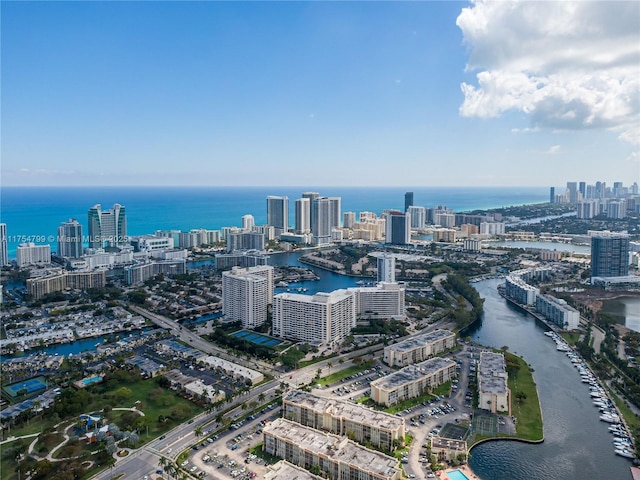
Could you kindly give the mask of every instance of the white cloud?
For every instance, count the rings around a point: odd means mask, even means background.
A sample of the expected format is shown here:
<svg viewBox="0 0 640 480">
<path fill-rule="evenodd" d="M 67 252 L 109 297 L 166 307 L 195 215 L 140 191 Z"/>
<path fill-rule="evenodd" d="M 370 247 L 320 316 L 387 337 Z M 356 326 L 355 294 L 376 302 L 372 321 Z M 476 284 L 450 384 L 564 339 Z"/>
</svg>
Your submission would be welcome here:
<svg viewBox="0 0 640 480">
<path fill-rule="evenodd" d="M 510 110 L 520 111 L 528 115 L 533 127 L 567 130 L 595 128 L 617 130 L 621 140 L 640 146 L 640 2 L 571 2 L 490 1 L 476 0 L 471 7 L 464 8 L 456 20 L 471 53 L 466 69 L 476 71 L 477 85 L 462 83 L 461 87 L 465 97 L 460 109 L 461 116 L 491 118 Z"/>
<path fill-rule="evenodd" d="M 546 154 L 553 155 L 559 153 L 560 149 L 560 145 L 553 145 L 545 152 Z"/>
</svg>

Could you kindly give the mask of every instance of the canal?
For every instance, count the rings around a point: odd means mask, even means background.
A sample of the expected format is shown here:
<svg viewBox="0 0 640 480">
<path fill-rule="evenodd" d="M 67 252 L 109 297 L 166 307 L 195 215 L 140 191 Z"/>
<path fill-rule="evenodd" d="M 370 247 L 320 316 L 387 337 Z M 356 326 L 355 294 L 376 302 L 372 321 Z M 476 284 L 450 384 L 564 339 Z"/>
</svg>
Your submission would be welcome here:
<svg viewBox="0 0 640 480">
<path fill-rule="evenodd" d="M 502 280 L 490 279 L 473 284 L 485 300 L 483 320 L 466 333 L 477 343 L 498 348 L 508 346 L 510 351 L 521 356 L 533 367 L 543 412 L 545 441 L 541 444 L 528 444 L 511 441 L 486 442 L 471 450 L 470 466 L 482 480 L 614 479 L 627 479 L 631 477 L 629 469 L 630 461 L 614 454 L 612 438 L 607 429 L 609 425 L 599 420 L 599 412 L 592 404 L 587 385 L 581 382 L 577 371 L 564 353 L 557 351 L 555 343 L 542 333 L 547 329 L 532 317 L 506 302 L 497 292 L 496 287 Z"/>
</svg>

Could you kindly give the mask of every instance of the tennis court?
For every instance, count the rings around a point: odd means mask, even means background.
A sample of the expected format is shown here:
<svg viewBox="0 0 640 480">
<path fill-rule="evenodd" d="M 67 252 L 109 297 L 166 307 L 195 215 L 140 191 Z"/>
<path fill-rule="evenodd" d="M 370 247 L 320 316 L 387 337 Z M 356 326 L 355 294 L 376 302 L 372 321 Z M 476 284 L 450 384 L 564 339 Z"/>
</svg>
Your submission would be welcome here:
<svg viewBox="0 0 640 480">
<path fill-rule="evenodd" d="M 439 436 L 445 438 L 450 439 L 461 440 L 465 439 L 468 432 L 468 428 L 455 425 L 450 423 L 446 423 L 439 434 Z"/>
<path fill-rule="evenodd" d="M 18 392 L 25 391 L 27 395 L 41 390 L 45 390 L 47 386 L 45 377 L 40 376 L 33 378 L 27 380 L 14 383 L 3 387 L 3 391 L 12 398 L 16 398 L 18 396 Z"/>
<path fill-rule="evenodd" d="M 497 433 L 497 417 L 491 413 L 480 410 L 475 410 L 473 416 L 473 421 L 472 423 L 474 432 L 478 434 L 490 436 L 495 436 Z"/>
<path fill-rule="evenodd" d="M 282 343 L 281 341 L 271 337 L 250 331 L 246 330 L 241 330 L 230 335 L 235 337 L 240 338 L 255 344 L 269 347 L 273 347 Z"/>
</svg>

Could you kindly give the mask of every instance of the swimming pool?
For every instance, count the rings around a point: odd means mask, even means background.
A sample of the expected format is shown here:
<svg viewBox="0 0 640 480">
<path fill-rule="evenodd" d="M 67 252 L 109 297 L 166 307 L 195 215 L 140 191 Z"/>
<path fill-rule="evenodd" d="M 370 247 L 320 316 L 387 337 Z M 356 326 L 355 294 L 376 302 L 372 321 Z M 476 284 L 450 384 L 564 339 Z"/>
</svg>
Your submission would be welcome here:
<svg viewBox="0 0 640 480">
<path fill-rule="evenodd" d="M 447 473 L 448 478 L 451 480 L 469 480 L 469 479 L 462 471 L 458 470 L 454 470 L 452 471 Z"/>
<path fill-rule="evenodd" d="M 95 377 L 86 378 L 82 380 L 81 381 L 82 384 L 86 386 L 91 384 L 94 383 L 100 382 L 102 379 L 102 377 L 100 376 L 93 376 Z"/>
</svg>

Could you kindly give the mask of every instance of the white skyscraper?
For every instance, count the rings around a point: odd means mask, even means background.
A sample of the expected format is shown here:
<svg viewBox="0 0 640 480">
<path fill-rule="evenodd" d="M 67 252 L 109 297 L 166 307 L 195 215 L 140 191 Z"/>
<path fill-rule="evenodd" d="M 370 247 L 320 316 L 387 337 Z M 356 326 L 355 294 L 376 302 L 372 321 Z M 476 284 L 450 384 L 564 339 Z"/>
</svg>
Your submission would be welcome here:
<svg viewBox="0 0 640 480">
<path fill-rule="evenodd" d="M 0 223 L 0 267 L 4 266 L 9 264 L 8 257 L 8 242 L 6 224 L 4 223 Z"/>
<path fill-rule="evenodd" d="M 407 212 L 410 217 L 410 225 L 412 229 L 421 229 L 425 227 L 426 221 L 426 211 L 425 207 L 419 206 L 409 206 Z"/>
<path fill-rule="evenodd" d="M 355 294 L 346 290 L 337 290 L 330 293 L 318 293 L 314 295 L 308 295 L 284 293 L 275 295 L 273 309 L 273 331 L 274 335 L 297 340 L 314 344 L 332 344 L 339 343 L 350 334 L 351 329 L 356 327 Z"/>
<path fill-rule="evenodd" d="M 391 254 L 385 253 L 377 258 L 377 281 L 391 283 L 395 282 L 395 257 Z"/>
<path fill-rule="evenodd" d="M 245 231 L 250 231 L 254 228 L 255 224 L 255 220 L 253 215 L 249 214 L 242 216 L 242 229 Z"/>
<path fill-rule="evenodd" d="M 241 321 L 243 328 L 255 328 L 263 324 L 267 319 L 268 306 L 273 300 L 273 266 L 258 266 L 246 268 L 234 268 L 230 271 L 223 272 L 222 281 L 223 313 L 226 319 L 233 321 Z"/>
<path fill-rule="evenodd" d="M 310 232 L 311 226 L 310 220 L 311 208 L 311 202 L 309 198 L 300 198 L 295 201 L 295 234 L 305 234 Z"/>
<path fill-rule="evenodd" d="M 288 197 L 274 196 L 267 196 L 267 225 L 274 227 L 276 236 L 289 231 L 289 210 Z"/>
</svg>

